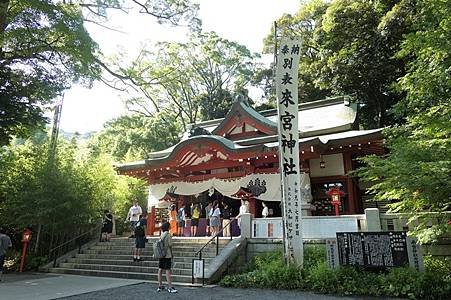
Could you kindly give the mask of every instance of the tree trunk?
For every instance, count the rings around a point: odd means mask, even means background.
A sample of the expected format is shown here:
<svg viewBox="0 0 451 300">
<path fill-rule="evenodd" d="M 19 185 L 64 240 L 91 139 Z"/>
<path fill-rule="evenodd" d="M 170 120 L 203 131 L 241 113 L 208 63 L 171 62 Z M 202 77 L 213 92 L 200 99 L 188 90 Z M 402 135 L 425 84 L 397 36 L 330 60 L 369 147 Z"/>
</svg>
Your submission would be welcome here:
<svg viewBox="0 0 451 300">
<path fill-rule="evenodd" d="M 38 227 L 37 235 L 36 237 L 36 241 L 34 247 L 34 253 L 38 253 L 40 238 L 41 233 L 42 229 L 42 224 L 39 224 Z"/>
<path fill-rule="evenodd" d="M 10 0 L 0 0 L 0 59 L 4 58 L 3 57 L 3 54 L 4 32 L 8 24 L 7 17 L 7 16 Z"/>
</svg>

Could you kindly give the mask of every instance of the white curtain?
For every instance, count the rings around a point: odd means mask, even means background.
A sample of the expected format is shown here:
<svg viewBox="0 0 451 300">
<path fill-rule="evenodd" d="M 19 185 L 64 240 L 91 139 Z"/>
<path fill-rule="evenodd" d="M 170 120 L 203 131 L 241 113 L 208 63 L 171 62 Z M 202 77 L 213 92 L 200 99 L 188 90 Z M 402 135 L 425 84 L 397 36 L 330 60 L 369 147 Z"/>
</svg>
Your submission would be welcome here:
<svg viewBox="0 0 451 300">
<path fill-rule="evenodd" d="M 149 207 L 157 205 L 160 199 L 163 198 L 168 191 L 175 194 L 184 195 L 196 195 L 213 188 L 225 196 L 230 197 L 237 192 L 242 187 L 251 189 L 256 186 L 260 190 L 254 198 L 265 201 L 281 201 L 281 187 L 280 176 L 277 172 L 272 174 L 253 174 L 243 177 L 235 179 L 221 179 L 213 178 L 208 180 L 197 182 L 174 182 L 162 184 L 154 184 L 149 186 L 149 192 L 148 205 Z M 302 202 L 310 202 L 311 198 L 310 181 L 309 174 L 301 173 L 301 198 Z"/>
</svg>

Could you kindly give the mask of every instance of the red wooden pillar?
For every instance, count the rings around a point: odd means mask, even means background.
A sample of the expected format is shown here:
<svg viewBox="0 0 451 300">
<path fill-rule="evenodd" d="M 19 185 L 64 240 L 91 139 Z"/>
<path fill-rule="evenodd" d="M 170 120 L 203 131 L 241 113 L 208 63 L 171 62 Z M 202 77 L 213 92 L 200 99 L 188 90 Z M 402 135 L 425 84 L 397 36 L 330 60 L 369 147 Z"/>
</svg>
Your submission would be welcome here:
<svg viewBox="0 0 451 300">
<path fill-rule="evenodd" d="M 254 218 L 256 215 L 256 199 L 253 197 L 251 197 L 248 199 L 249 203 L 249 210 L 250 212 L 253 216 Z"/>
<path fill-rule="evenodd" d="M 152 206 L 151 209 L 150 213 L 148 213 L 147 218 L 147 230 L 146 234 L 152 236 L 154 235 L 155 228 L 155 224 L 156 214 L 155 206 Z"/>
<path fill-rule="evenodd" d="M 347 191 L 347 195 L 348 205 L 345 214 L 355 214 L 357 213 L 356 206 L 356 198 L 354 186 L 354 182 L 350 176 L 346 176 L 346 183 L 345 181 Z M 352 153 L 348 152 L 343 153 L 343 154 L 345 173 L 346 174 L 351 171 L 352 171 L 352 161 L 351 154 Z"/>
</svg>

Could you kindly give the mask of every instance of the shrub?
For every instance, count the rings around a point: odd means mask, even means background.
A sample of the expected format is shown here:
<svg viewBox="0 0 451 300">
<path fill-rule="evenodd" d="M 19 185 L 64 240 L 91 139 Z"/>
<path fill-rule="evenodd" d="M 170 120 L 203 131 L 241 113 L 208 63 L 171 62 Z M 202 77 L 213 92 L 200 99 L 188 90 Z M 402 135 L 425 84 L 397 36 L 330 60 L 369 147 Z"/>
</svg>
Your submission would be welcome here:
<svg viewBox="0 0 451 300">
<path fill-rule="evenodd" d="M 425 262 L 426 271 L 422 273 L 410 268 L 395 268 L 382 272 L 373 272 L 353 267 L 342 267 L 333 270 L 328 268 L 325 258 L 325 249 L 321 246 L 309 246 L 305 247 L 304 258 L 304 267 L 301 271 L 294 265 L 285 266 L 281 251 L 271 252 L 256 256 L 248 266 L 246 273 L 224 277 L 220 284 L 227 287 L 256 288 L 299 289 L 328 294 L 382 296 L 407 297 L 411 299 L 451 299 L 451 264 L 449 260 L 426 257 Z"/>
</svg>

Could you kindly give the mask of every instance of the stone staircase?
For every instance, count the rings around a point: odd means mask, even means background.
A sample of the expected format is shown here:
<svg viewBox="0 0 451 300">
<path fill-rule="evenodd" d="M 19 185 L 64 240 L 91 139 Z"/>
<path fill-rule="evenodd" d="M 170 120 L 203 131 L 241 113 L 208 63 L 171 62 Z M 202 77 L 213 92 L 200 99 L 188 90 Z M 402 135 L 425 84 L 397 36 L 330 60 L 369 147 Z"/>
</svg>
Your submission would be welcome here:
<svg viewBox="0 0 451 300">
<path fill-rule="evenodd" d="M 82 275 L 87 276 L 98 276 L 157 281 L 158 261 L 152 257 L 153 253 L 152 246 L 158 237 L 151 237 L 140 257 L 144 260 L 140 262 L 133 262 L 134 239 L 124 238 L 114 238 L 109 242 L 99 242 L 78 254 L 61 262 L 54 268 L 48 270 L 53 273 Z M 173 250 L 174 254 L 172 276 L 173 281 L 177 283 L 191 283 L 192 262 L 195 252 L 199 250 L 208 240 L 207 238 L 181 238 L 173 237 Z M 205 260 L 205 268 L 208 268 L 210 262 L 216 255 L 216 245 L 210 243 L 202 252 L 202 256 Z M 219 244 L 219 251 L 226 246 L 230 239 L 220 239 Z"/>
</svg>

